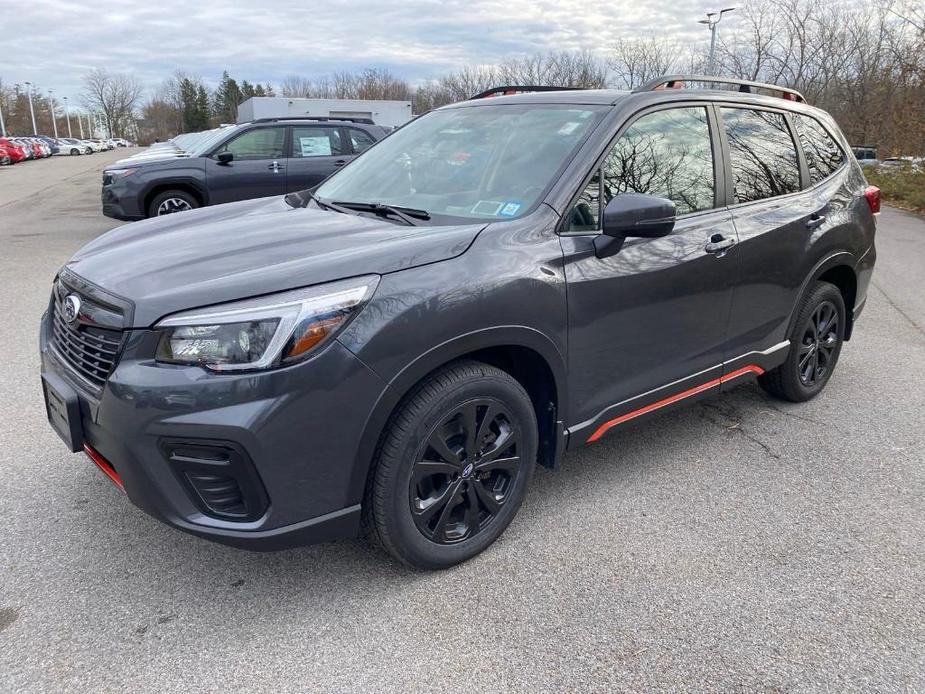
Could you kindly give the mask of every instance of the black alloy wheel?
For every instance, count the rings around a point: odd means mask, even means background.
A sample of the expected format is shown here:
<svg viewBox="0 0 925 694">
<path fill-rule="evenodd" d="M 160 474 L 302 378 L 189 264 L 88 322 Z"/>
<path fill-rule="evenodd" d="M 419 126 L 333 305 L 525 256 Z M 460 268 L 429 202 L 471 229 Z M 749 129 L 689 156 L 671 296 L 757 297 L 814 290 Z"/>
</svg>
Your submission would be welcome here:
<svg viewBox="0 0 925 694">
<path fill-rule="evenodd" d="M 490 526 L 504 506 L 520 472 L 521 433 L 502 403 L 487 397 L 468 401 L 449 414 L 430 434 L 414 464 L 409 493 L 412 516 L 418 529 L 426 538 L 438 544 L 451 544 L 472 538 Z"/>
<path fill-rule="evenodd" d="M 839 289 L 833 284 L 820 281 L 811 286 L 804 295 L 788 337 L 791 345 L 786 362 L 759 377 L 759 384 L 769 393 L 775 397 L 793 402 L 805 402 L 821 392 L 831 377 L 839 357 L 845 334 L 846 318 L 844 299 Z"/>
<path fill-rule="evenodd" d="M 369 534 L 396 558 L 412 567 L 428 569 L 446 568 L 470 559 L 493 543 L 509 525 L 523 501 L 535 468 L 539 435 L 534 405 L 523 386 L 511 374 L 487 363 L 464 359 L 447 365 L 423 378 L 400 403 L 387 423 L 374 460 L 363 505 L 364 523 Z"/>
<path fill-rule="evenodd" d="M 798 361 L 799 377 L 804 386 L 812 386 L 827 375 L 833 362 L 832 355 L 839 343 L 838 326 L 838 311 L 830 301 L 823 301 L 813 312 L 804 325 L 798 351 Z"/>
</svg>

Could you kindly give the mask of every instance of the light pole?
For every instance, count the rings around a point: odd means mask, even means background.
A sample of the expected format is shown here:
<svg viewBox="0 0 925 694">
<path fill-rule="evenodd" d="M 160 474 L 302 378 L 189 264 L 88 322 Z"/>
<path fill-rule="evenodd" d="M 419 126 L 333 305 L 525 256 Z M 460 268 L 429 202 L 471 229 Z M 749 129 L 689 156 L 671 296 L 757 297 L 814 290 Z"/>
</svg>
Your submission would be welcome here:
<svg viewBox="0 0 925 694">
<path fill-rule="evenodd" d="M 33 83 L 26 81 L 25 83 L 28 88 L 28 96 L 30 108 L 31 119 L 33 127 L 33 134 L 37 136 L 37 129 L 33 105 L 32 95 Z"/>
<path fill-rule="evenodd" d="M 49 89 L 49 97 L 51 104 L 51 112 L 53 127 L 55 141 L 58 139 L 58 134 L 56 120 L 56 106 L 53 95 L 53 90 Z"/>
<path fill-rule="evenodd" d="M 5 123 L 3 118 L 2 109 L 2 103 L 0 103 L 0 132 L 2 132 L 2 136 L 6 138 L 7 132 L 6 134 Z M 0 95 L 0 102 L 2 102 L 2 95 Z"/>
<path fill-rule="evenodd" d="M 68 131 L 68 137 L 72 139 L 71 124 L 69 117 L 69 113 L 68 98 L 69 97 L 65 96 L 63 98 L 65 106 L 66 119 Z"/>
<path fill-rule="evenodd" d="M 83 123 L 81 117 L 80 111 L 78 111 L 77 114 L 77 118 L 79 126 L 80 132 L 80 139 L 83 140 L 84 138 L 84 134 Z"/>
<path fill-rule="evenodd" d="M 708 66 L 708 74 L 713 75 L 715 68 L 715 50 L 717 26 L 725 13 L 734 11 L 736 7 L 724 8 L 719 12 L 710 12 L 706 13 L 706 19 L 699 20 L 698 23 L 704 24 L 708 26 L 711 32 L 711 41 Z"/>
</svg>

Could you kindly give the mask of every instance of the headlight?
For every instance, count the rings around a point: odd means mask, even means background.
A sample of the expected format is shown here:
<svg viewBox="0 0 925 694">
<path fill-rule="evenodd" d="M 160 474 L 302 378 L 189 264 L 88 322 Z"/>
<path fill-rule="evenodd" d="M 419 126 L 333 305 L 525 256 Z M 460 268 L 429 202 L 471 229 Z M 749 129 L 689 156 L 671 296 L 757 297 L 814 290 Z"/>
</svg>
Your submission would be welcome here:
<svg viewBox="0 0 925 694">
<path fill-rule="evenodd" d="M 137 168 L 128 168 L 124 169 L 109 169 L 104 171 L 104 175 L 108 175 L 114 178 L 123 177 L 131 175 L 137 171 Z"/>
<path fill-rule="evenodd" d="M 371 275 L 172 315 L 160 322 L 154 327 L 162 331 L 157 350 L 156 361 L 176 364 L 199 365 L 215 371 L 259 370 L 293 363 L 305 358 L 338 333 L 370 298 L 378 285 L 379 276 Z"/>
</svg>

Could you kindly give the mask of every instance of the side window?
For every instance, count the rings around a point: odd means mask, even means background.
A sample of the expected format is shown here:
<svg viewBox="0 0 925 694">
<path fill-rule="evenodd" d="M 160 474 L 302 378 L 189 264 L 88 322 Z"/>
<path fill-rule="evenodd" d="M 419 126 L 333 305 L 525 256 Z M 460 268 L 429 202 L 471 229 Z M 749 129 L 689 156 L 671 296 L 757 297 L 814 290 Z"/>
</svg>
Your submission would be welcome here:
<svg viewBox="0 0 925 694">
<path fill-rule="evenodd" d="M 267 127 L 249 130 L 223 145 L 217 152 L 232 152 L 235 160 L 254 160 L 282 158 L 285 138 L 285 127 Z"/>
<path fill-rule="evenodd" d="M 794 114 L 793 117 L 796 123 L 796 127 L 806 159 L 811 181 L 813 185 L 823 180 L 835 172 L 845 160 L 842 150 L 820 123 L 813 117 Z"/>
<path fill-rule="evenodd" d="M 341 132 L 339 128 L 322 126 L 293 126 L 292 130 L 293 136 L 293 146 L 292 157 L 298 158 L 340 155 L 344 154 L 344 148 L 342 143 Z"/>
<path fill-rule="evenodd" d="M 707 113 L 705 107 L 687 107 L 658 111 L 638 118 L 618 139 L 602 164 L 602 177 L 596 174 L 580 195 L 571 213 L 569 231 L 587 231 L 599 228 L 600 209 L 616 195 L 629 192 L 647 194 L 667 198 L 675 203 L 679 215 L 713 208 L 715 191 L 712 144 Z"/>
<path fill-rule="evenodd" d="M 734 186 L 735 202 L 741 203 L 764 199 L 795 192 L 800 189 L 800 175 L 796 147 L 788 129 L 784 116 L 780 113 L 748 109 L 722 108 L 723 121 L 730 150 L 730 157 Z"/>
<path fill-rule="evenodd" d="M 350 128 L 349 131 L 352 145 L 354 153 L 361 153 L 374 144 L 375 144 L 375 140 L 372 136 L 365 132 L 356 128 Z"/>
</svg>

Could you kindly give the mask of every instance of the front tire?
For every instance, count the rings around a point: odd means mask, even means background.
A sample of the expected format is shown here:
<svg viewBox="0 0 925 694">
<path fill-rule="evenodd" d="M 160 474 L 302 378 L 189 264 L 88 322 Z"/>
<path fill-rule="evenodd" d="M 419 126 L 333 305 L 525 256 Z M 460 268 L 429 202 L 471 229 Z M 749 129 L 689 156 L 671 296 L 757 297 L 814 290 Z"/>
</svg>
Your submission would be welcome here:
<svg viewBox="0 0 925 694">
<path fill-rule="evenodd" d="M 793 402 L 804 402 L 816 396 L 823 390 L 831 376 L 839 357 L 844 338 L 846 322 L 846 311 L 843 298 L 838 288 L 827 282 L 816 282 L 804 298 L 789 337 L 791 345 L 787 359 L 783 364 L 759 377 L 759 384 L 769 393 L 777 398 Z"/>
<path fill-rule="evenodd" d="M 75 156 L 80 155 L 80 151 L 76 148 L 72 148 L 70 151 L 70 156 Z"/>
<path fill-rule="evenodd" d="M 149 217 L 161 216 L 194 209 L 200 206 L 198 200 L 188 192 L 180 190 L 168 190 L 159 194 L 154 198 L 149 206 L 148 213 Z"/>
<path fill-rule="evenodd" d="M 482 362 L 465 361 L 452 364 L 430 375 L 416 387 L 392 417 L 374 460 L 375 467 L 364 506 L 367 525 L 384 548 L 399 560 L 414 568 L 441 569 L 466 561 L 491 545 L 505 530 L 520 507 L 533 474 L 537 452 L 537 424 L 532 402 L 522 386 L 506 372 Z"/>
</svg>

